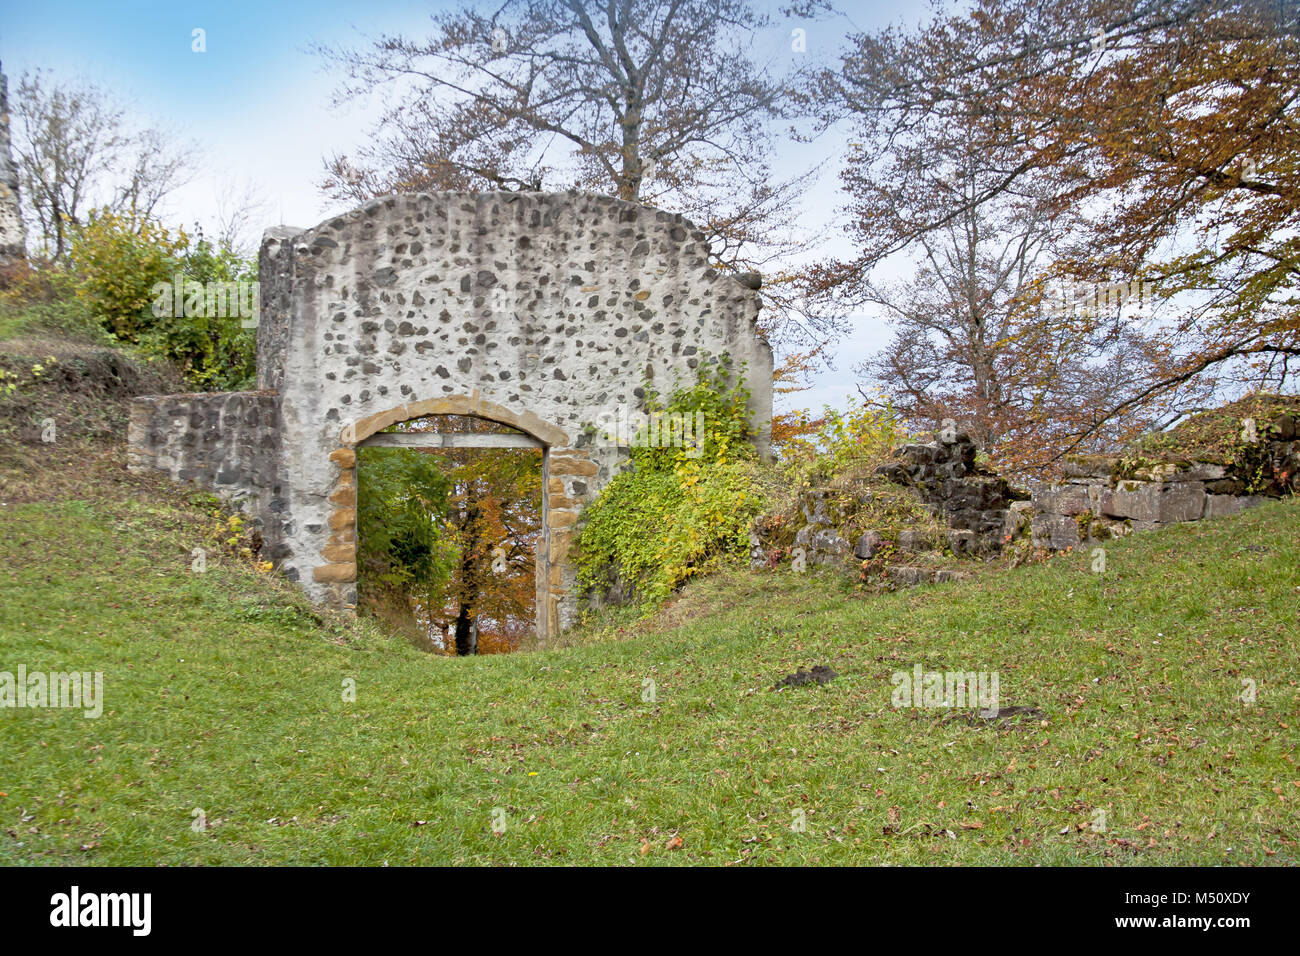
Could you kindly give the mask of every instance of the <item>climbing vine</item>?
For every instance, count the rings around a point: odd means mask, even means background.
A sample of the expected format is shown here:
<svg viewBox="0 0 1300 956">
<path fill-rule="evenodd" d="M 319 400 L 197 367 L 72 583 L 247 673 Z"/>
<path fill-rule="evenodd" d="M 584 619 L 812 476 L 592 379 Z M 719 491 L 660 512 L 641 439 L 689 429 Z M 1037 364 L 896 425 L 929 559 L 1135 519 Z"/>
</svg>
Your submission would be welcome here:
<svg viewBox="0 0 1300 956">
<path fill-rule="evenodd" d="M 647 413 L 666 421 L 678 416 L 704 426 L 688 440 L 669 447 L 633 443 L 630 468 L 616 476 L 585 511 L 575 559 L 583 589 L 604 592 L 617 584 L 630 591 L 643 610 L 649 611 L 690 578 L 748 552 L 750 520 L 761 506 L 751 475 L 757 458 L 751 442 L 753 434 L 747 411 L 749 391 L 727 357 L 702 361 L 694 385 L 677 388 L 664 403 L 654 391 L 646 394 Z"/>
</svg>

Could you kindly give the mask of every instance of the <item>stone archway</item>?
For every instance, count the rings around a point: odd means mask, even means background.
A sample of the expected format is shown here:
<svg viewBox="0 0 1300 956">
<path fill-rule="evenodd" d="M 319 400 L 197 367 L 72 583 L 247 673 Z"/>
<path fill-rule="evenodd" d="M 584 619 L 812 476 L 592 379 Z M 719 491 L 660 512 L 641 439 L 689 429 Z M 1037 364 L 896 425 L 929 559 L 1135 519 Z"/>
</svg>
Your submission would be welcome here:
<svg viewBox="0 0 1300 956">
<path fill-rule="evenodd" d="M 574 490 L 574 478 L 594 477 L 599 469 L 582 449 L 571 447 L 566 431 L 525 410 L 514 411 L 474 394 L 415 401 L 379 412 L 343 426 L 339 434 L 339 445 L 327 454 L 337 471 L 328 500 L 331 506 L 328 516 L 329 537 L 320 554 L 324 561 L 313 569 L 313 581 L 337 589 L 336 600 L 342 605 L 355 604 L 355 584 L 357 576 L 357 450 L 384 429 L 401 422 L 433 415 L 455 415 L 479 418 L 509 426 L 534 439 L 542 451 L 542 527 L 537 552 L 536 635 L 543 642 L 561 628 L 561 611 L 574 577 L 568 563 L 574 524 L 587 494 Z"/>
</svg>

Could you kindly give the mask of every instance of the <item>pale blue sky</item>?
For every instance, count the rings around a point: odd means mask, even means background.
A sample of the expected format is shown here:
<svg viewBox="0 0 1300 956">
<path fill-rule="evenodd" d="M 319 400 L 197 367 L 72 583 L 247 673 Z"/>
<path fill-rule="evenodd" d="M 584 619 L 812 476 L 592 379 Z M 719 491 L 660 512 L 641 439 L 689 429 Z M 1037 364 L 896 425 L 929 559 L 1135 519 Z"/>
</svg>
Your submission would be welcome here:
<svg viewBox="0 0 1300 956">
<path fill-rule="evenodd" d="M 0 59 L 12 85 L 23 70 L 47 69 L 57 78 L 81 77 L 105 88 L 141 122 L 161 126 L 194 145 L 201 171 L 169 201 L 166 219 L 187 224 L 212 221 L 219 197 L 250 183 L 266 202 L 265 227 L 281 222 L 301 226 L 313 225 L 337 210 L 318 189 L 323 157 L 335 151 L 349 152 L 362 142 L 381 104 L 357 102 L 342 110 L 329 106 L 336 78 L 308 48 L 313 43 L 358 43 L 382 32 L 425 35 L 430 12 L 448 4 L 411 0 L 376 0 L 368 3 L 333 0 L 225 0 L 221 2 L 101 2 L 62 0 L 0 0 Z M 829 55 L 840 46 L 847 28 L 870 29 L 901 19 L 916 20 L 926 9 L 920 0 L 873 0 L 846 4 L 847 18 L 812 24 L 775 15 L 777 25 L 759 41 L 761 55 L 790 58 L 790 31 L 797 26 L 806 30 L 809 55 Z M 778 166 L 791 173 L 829 158 L 822 180 L 805 197 L 801 221 L 817 225 L 819 255 L 847 254 L 851 247 L 837 224 L 839 144 L 827 139 L 812 145 L 783 148 Z M 794 406 L 840 405 L 852 388 L 851 367 L 886 341 L 886 329 L 881 322 L 862 320 L 836 350 L 835 369 L 818 375 L 813 389 L 793 397 Z M 205 30 L 206 53 L 192 52 L 192 30 Z"/>
</svg>

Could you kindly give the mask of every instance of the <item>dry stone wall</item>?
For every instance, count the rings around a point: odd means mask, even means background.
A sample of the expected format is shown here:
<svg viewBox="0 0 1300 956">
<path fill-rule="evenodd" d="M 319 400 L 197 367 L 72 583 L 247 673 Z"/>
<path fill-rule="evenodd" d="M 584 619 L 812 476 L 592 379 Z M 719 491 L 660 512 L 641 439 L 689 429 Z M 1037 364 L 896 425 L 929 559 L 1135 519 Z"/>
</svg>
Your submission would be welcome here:
<svg viewBox="0 0 1300 956">
<path fill-rule="evenodd" d="M 953 430 L 928 443 L 905 445 L 894 453 L 898 460 L 879 467 L 877 473 L 897 483 L 914 487 L 948 527 L 947 546 L 957 556 L 973 556 L 997 553 L 1003 541 L 1011 502 L 1028 496 L 1011 487 L 1006 480 L 976 463 L 977 445 L 967 434 Z"/>
<path fill-rule="evenodd" d="M 263 555 L 275 561 L 288 556 L 277 516 L 285 513 L 288 502 L 281 480 L 279 402 L 275 392 L 253 392 L 180 394 L 136 399 L 132 405 L 128 434 L 128 466 L 135 471 L 158 470 L 179 482 L 191 482 L 217 493 L 252 516 L 252 526 L 263 534 Z"/>
<path fill-rule="evenodd" d="M 1300 446 L 1295 419 L 1285 414 L 1263 426 L 1257 442 L 1236 462 L 1147 462 L 1115 456 L 1078 457 L 1065 463 L 1066 481 L 1033 489 L 1034 513 L 1028 517 L 1034 545 L 1055 551 L 1174 523 L 1227 516 L 1300 489 Z"/>
<path fill-rule="evenodd" d="M 1061 551 L 1174 523 L 1233 515 L 1268 500 L 1300 491 L 1300 431 L 1293 416 L 1285 414 L 1261 426 L 1258 443 L 1241 451 L 1236 463 L 1143 461 L 1119 456 L 1079 457 L 1065 463 L 1065 481 L 1020 489 L 978 464 L 976 444 L 965 434 L 956 431 L 896 449 L 890 461 L 876 469 L 876 476 L 913 491 L 928 507 L 945 532 L 915 527 L 885 533 L 875 528 L 851 533 L 827 506 L 824 489 L 805 489 L 799 496 L 800 522 L 795 530 L 758 519 L 751 534 L 751 564 L 773 567 L 773 556 L 798 551 L 807 564 L 839 566 L 852 570 L 870 567 L 891 584 L 903 586 L 960 578 L 963 573 L 951 567 L 928 567 L 916 558 L 920 555 L 992 559 L 1009 546 L 1028 545 L 1048 550 Z M 876 491 L 863 487 L 858 493 L 864 511 Z M 792 549 L 782 548 L 782 536 L 793 533 Z"/>
<path fill-rule="evenodd" d="M 893 451 L 892 460 L 878 467 L 872 480 L 854 479 L 835 488 L 806 488 L 797 493 L 798 522 L 793 529 L 783 517 L 759 516 L 751 530 L 751 565 L 772 567 L 786 558 L 802 560 L 806 565 L 840 566 L 857 571 L 864 582 L 878 578 L 899 586 L 958 579 L 965 575 L 947 558 L 987 558 L 997 554 L 1003 545 L 1011 509 L 1029 496 L 977 463 L 977 445 L 967 434 L 952 429 L 937 435 L 933 441 L 908 444 Z M 882 487 L 901 486 L 892 493 L 882 494 Z"/>
</svg>

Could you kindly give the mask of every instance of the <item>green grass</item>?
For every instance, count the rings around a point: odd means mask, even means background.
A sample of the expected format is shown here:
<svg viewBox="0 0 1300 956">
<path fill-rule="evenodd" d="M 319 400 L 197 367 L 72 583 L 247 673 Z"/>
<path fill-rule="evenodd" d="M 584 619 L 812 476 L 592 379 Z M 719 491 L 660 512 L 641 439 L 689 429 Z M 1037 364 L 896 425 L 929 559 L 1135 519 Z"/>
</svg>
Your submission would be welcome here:
<svg viewBox="0 0 1300 956">
<path fill-rule="evenodd" d="M 463 660 L 429 656 L 362 623 L 313 613 L 291 587 L 231 556 L 210 555 L 207 574 L 190 572 L 190 553 L 216 525 L 204 496 L 129 477 L 101 461 L 65 497 L 39 501 L 39 482 L 0 488 L 0 670 L 102 670 L 106 709 L 97 721 L 68 710 L 0 710 L 0 864 L 524 863 L 597 864 L 1296 864 L 1300 821 L 1300 771 L 1295 767 L 1300 669 L 1300 504 L 1282 501 L 1236 517 L 1136 536 L 1108 547 L 1106 574 L 1092 574 L 1087 553 L 977 579 L 861 599 L 826 578 L 741 572 L 695 583 L 653 626 L 595 627 L 554 650 Z M 890 675 L 919 663 L 929 670 L 999 671 L 1003 705 L 1034 705 L 1046 718 L 974 727 L 942 710 L 892 709 Z M 822 662 L 841 675 L 828 685 L 772 691 L 781 675 Z M 1257 682 L 1257 703 L 1242 703 L 1243 677 Z M 356 702 L 342 699 L 346 679 L 355 680 Z M 656 701 L 642 700 L 647 677 L 655 682 Z M 207 830 L 193 829 L 196 808 L 206 814 Z M 790 828 L 802 810 L 807 830 Z"/>
<path fill-rule="evenodd" d="M 0 298 L 0 343 L 21 336 L 53 336 L 92 345 L 107 346 L 113 344 L 113 340 L 85 304 L 70 296 L 47 302 L 30 302 L 22 305 Z"/>
</svg>

